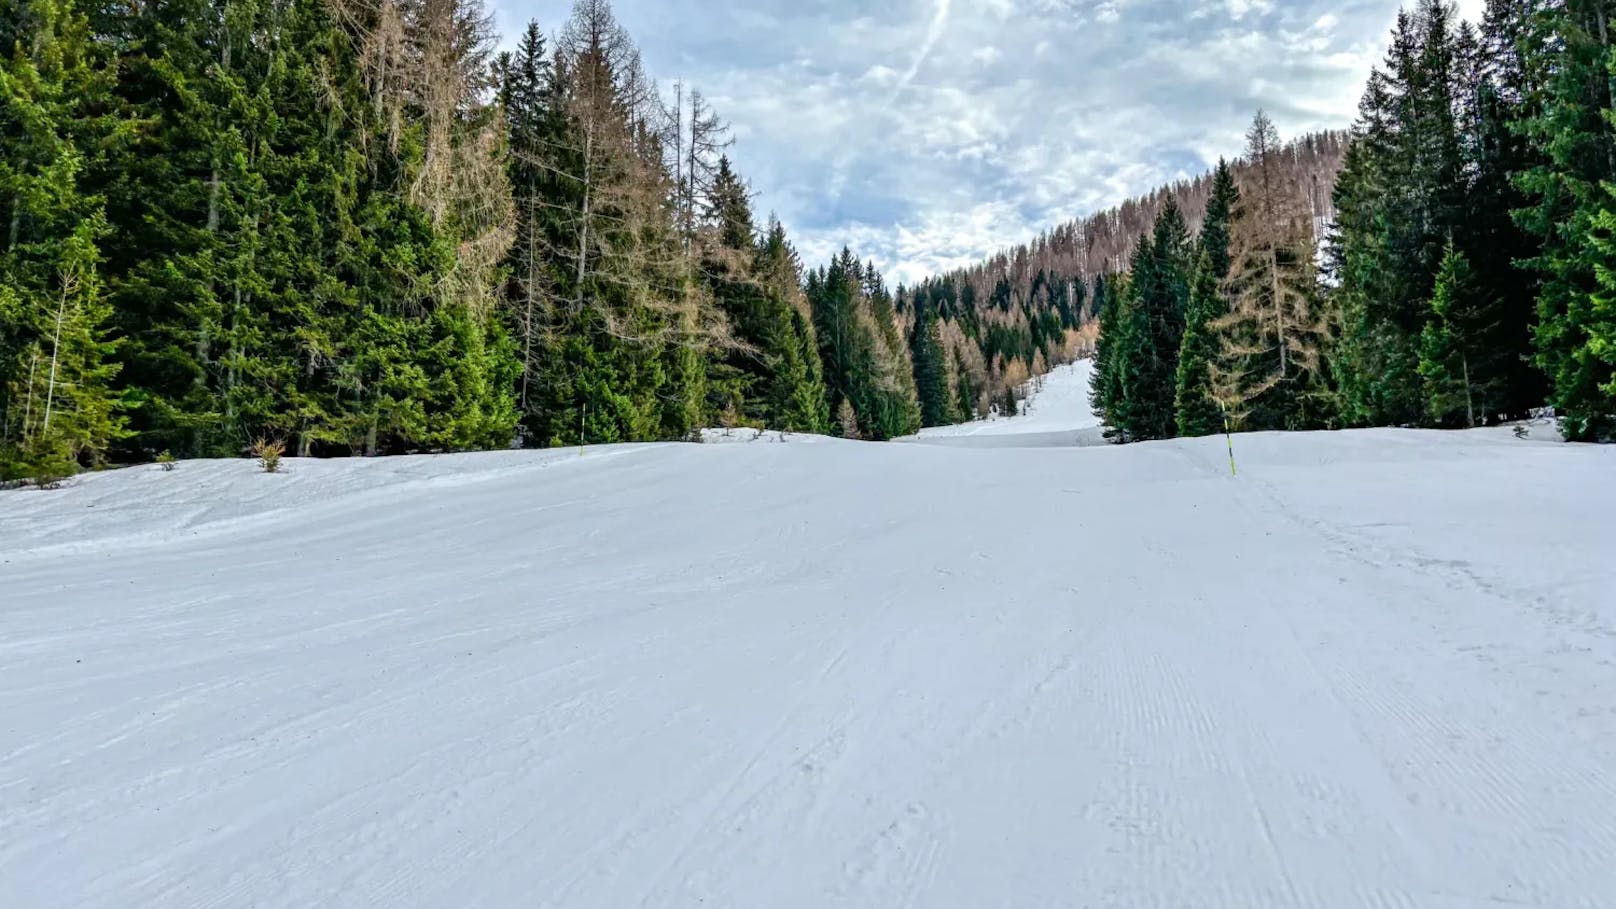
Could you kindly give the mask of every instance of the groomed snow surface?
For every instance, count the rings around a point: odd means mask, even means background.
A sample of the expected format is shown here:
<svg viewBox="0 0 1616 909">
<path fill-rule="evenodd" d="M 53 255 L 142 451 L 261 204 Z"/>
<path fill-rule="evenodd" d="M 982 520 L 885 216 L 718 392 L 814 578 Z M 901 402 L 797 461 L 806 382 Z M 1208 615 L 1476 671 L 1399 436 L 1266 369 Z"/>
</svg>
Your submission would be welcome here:
<svg viewBox="0 0 1616 909">
<path fill-rule="evenodd" d="M 1616 450 L 1521 441 L 1504 433 L 1371 432 L 1239 437 L 1240 477 L 1230 477 L 1223 438 L 1114 448 L 875 445 L 768 435 L 759 444 L 659 445 L 347 462 L 288 461 L 285 475 L 262 475 L 248 462 L 191 462 L 84 476 L 59 492 L 0 492 L 0 907 L 53 907 L 1175 907 L 1612 907 L 1616 892 Z M 1056 432 L 1053 402 L 1082 400 L 1083 367 L 1051 380 L 1028 420 L 1033 435 Z"/>
<path fill-rule="evenodd" d="M 1076 363 L 1059 366 L 1043 378 L 1032 383 L 1033 392 L 1016 417 L 1000 416 L 955 426 L 928 429 L 905 441 L 954 447 L 994 448 L 1065 447 L 1106 444 L 1099 421 L 1088 400 L 1093 361 L 1083 360 Z"/>
</svg>

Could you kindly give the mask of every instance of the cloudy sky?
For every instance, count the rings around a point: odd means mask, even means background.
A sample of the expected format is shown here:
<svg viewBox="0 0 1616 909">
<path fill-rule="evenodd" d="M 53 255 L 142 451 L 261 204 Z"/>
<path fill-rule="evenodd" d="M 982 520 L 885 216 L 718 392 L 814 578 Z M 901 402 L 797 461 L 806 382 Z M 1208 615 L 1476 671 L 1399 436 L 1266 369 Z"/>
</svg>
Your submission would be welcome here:
<svg viewBox="0 0 1616 909">
<path fill-rule="evenodd" d="M 752 185 L 759 213 L 777 212 L 809 264 L 818 263 L 844 244 L 882 264 L 894 284 L 965 264 L 1068 218 L 1090 213 L 1239 153 L 1243 130 L 1257 107 L 1266 107 L 1285 135 L 1349 125 L 1370 66 L 1380 58 L 1399 0 L 614 0 L 618 17 L 638 41 L 649 70 L 666 87 L 677 79 L 703 90 L 735 130 L 734 161 Z M 571 0 L 492 0 L 507 36 L 532 17 L 551 33 L 563 23 Z M 1483 0 L 1460 0 L 1461 12 L 1474 17 Z"/>
</svg>

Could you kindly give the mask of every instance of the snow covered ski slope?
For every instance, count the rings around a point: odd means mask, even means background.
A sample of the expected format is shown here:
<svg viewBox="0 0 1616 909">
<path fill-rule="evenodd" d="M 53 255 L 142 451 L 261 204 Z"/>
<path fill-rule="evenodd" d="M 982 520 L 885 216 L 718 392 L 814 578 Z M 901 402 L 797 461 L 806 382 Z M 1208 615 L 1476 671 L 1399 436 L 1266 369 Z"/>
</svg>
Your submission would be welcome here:
<svg viewBox="0 0 1616 909">
<path fill-rule="evenodd" d="M 928 429 L 906 441 L 953 447 L 996 448 L 1065 447 L 1105 444 L 1100 423 L 1088 400 L 1093 361 L 1085 360 L 1057 367 L 1042 379 L 1042 389 L 1033 393 L 1023 405 L 1021 414 L 1013 417 L 999 417 L 953 426 Z"/>
<path fill-rule="evenodd" d="M 796 439 L 348 462 L 291 461 L 278 477 L 241 462 L 195 462 L 86 476 L 60 492 L 0 492 L 0 907 L 803 907 L 1437 907 L 1612 907 L 1616 896 L 1616 450 L 1534 443 L 1500 435 L 1373 432 L 1239 438 L 1240 478 L 1229 477 L 1222 438 L 1119 448 L 959 448 Z"/>
</svg>

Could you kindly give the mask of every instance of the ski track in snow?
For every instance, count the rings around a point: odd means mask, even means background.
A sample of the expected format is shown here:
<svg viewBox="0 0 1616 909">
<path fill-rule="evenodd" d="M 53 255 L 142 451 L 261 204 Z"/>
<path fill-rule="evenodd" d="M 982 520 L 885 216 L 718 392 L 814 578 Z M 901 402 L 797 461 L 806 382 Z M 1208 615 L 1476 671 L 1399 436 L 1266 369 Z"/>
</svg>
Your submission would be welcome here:
<svg viewBox="0 0 1616 909">
<path fill-rule="evenodd" d="M 1616 898 L 1616 449 L 1523 442 L 1499 433 L 1360 432 L 1237 437 L 1241 476 L 1230 478 L 1222 438 L 1078 451 L 1062 433 L 1093 431 L 1083 363 L 1055 373 L 1026 418 L 927 433 L 903 446 L 772 436 L 767 444 L 637 446 L 345 462 L 288 461 L 285 476 L 262 476 L 247 462 L 195 462 L 85 476 L 58 493 L 0 492 L 0 907 L 905 907 L 1612 907 Z M 997 437 L 990 451 L 948 440 Z"/>
<path fill-rule="evenodd" d="M 930 428 L 901 441 L 928 445 L 961 448 L 1023 448 L 1096 446 L 1107 444 L 1089 401 L 1089 386 L 1093 362 L 1084 360 L 1056 367 L 1049 375 L 1028 384 L 1029 398 L 1021 404 L 1021 413 L 1013 417 L 997 417 L 953 426 Z"/>
</svg>

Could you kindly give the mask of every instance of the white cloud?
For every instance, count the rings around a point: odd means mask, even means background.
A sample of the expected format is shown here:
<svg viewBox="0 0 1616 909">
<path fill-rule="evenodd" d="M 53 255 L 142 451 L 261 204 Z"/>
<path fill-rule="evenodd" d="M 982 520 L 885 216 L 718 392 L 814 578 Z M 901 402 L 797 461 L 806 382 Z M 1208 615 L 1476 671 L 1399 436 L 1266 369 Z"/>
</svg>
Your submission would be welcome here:
<svg viewBox="0 0 1616 909">
<path fill-rule="evenodd" d="M 737 130 L 732 156 L 757 192 L 761 212 L 775 211 L 785 221 L 808 263 L 818 263 L 845 244 L 882 264 L 896 283 L 969 261 L 1029 237 L 1065 218 L 1092 212 L 1238 153 L 1252 110 L 1266 107 L 1286 134 L 1350 125 L 1369 67 L 1380 58 L 1399 0 L 1007 0 L 901 0 L 879 5 L 853 0 L 727 0 L 614 0 L 619 18 L 640 41 L 649 70 L 664 82 L 677 78 L 702 89 Z M 507 34 L 534 12 L 548 31 L 560 26 L 570 0 L 495 0 Z M 1462 0 L 1464 11 L 1477 16 L 1484 0 Z"/>
<path fill-rule="evenodd" d="M 1225 0 L 1225 5 L 1229 16 L 1237 20 L 1242 19 L 1251 13 L 1264 14 L 1271 12 L 1274 6 L 1273 0 Z"/>
</svg>

